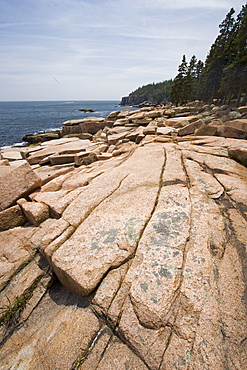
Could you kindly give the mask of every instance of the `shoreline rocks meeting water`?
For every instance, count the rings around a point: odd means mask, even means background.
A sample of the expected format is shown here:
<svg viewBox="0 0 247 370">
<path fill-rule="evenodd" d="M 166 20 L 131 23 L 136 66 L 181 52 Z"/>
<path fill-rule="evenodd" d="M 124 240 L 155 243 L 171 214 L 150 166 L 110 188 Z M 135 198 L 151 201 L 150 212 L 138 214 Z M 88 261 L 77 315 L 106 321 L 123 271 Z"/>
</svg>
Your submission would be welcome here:
<svg viewBox="0 0 247 370">
<path fill-rule="evenodd" d="M 0 166 L 0 272 L 1 342 L 0 369 L 64 369 L 103 370 L 114 369 L 153 370 L 192 369 L 241 370 L 247 367 L 246 309 L 247 269 L 246 241 L 247 237 L 247 140 L 247 106 L 233 110 L 227 106 L 220 107 L 194 102 L 184 106 L 144 107 L 135 111 L 114 111 L 105 118 L 92 117 L 64 122 L 59 138 L 26 147 L 1 150 Z"/>
</svg>

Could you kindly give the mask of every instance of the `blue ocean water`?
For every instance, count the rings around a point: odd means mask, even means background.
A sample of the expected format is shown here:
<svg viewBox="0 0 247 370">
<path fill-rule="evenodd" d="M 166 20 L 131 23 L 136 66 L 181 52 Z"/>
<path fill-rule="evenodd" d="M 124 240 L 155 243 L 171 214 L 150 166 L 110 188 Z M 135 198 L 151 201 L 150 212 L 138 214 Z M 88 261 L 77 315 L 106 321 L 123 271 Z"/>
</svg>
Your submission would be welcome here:
<svg viewBox="0 0 247 370">
<path fill-rule="evenodd" d="M 61 129 L 64 121 L 72 119 L 79 119 L 91 116 L 94 117 L 105 117 L 112 111 L 127 109 L 133 110 L 137 108 L 129 107 L 122 107 L 118 105 L 120 101 L 42 101 L 28 102 L 0 102 L 0 148 L 8 146 L 26 144 L 21 141 L 26 134 L 31 134 Z M 85 113 L 78 110 L 81 109 L 91 109 L 95 112 L 90 113 L 88 112 Z"/>
</svg>

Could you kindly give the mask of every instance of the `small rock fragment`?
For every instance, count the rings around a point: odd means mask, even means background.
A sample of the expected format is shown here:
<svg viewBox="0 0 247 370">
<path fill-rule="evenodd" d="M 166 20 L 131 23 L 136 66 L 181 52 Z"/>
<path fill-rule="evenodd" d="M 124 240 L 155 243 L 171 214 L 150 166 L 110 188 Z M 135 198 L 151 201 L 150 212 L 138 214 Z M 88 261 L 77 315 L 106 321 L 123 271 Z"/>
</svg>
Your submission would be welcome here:
<svg viewBox="0 0 247 370">
<path fill-rule="evenodd" d="M 17 202 L 22 209 L 26 217 L 30 223 L 36 226 L 40 225 L 42 222 L 49 218 L 49 208 L 46 204 L 38 202 L 28 202 L 24 199 L 19 199 Z"/>
</svg>

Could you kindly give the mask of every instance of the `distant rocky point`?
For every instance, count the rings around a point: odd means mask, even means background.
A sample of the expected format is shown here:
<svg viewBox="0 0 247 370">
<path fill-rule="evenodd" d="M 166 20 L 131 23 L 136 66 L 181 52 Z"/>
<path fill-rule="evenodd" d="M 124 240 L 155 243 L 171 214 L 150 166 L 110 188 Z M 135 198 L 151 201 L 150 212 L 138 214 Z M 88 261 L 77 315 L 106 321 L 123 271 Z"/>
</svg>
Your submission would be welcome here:
<svg viewBox="0 0 247 370">
<path fill-rule="evenodd" d="M 161 103 L 156 101 L 149 96 L 146 97 L 133 95 L 129 94 L 131 95 L 124 97 L 122 97 L 120 104 L 120 106 L 126 106 L 141 107 L 152 107 L 164 105 L 166 104 L 165 102 Z"/>
</svg>

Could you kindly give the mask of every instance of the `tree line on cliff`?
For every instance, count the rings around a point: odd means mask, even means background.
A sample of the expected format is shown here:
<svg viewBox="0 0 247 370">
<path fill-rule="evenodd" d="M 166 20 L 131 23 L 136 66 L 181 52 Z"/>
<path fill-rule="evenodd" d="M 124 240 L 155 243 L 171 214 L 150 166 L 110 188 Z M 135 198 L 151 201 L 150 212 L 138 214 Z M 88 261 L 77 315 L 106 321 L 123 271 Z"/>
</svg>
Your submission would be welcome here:
<svg viewBox="0 0 247 370">
<path fill-rule="evenodd" d="M 178 73 L 174 79 L 166 80 L 162 82 L 150 84 L 140 87 L 129 95 L 122 103 L 135 104 L 139 104 L 145 101 L 157 104 L 164 103 L 170 100 L 177 105 L 186 103 L 193 100 L 198 99 L 210 103 L 216 100 L 224 104 L 232 104 L 238 106 L 247 104 L 247 4 L 245 4 L 235 19 L 234 17 L 235 11 L 232 7 L 219 27 L 219 34 L 212 45 L 204 63 L 193 55 L 189 62 L 185 61 L 187 56 L 183 55 L 181 63 L 178 68 Z"/>
</svg>

